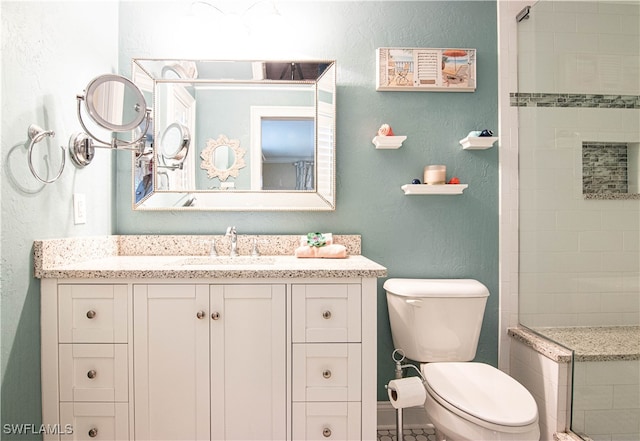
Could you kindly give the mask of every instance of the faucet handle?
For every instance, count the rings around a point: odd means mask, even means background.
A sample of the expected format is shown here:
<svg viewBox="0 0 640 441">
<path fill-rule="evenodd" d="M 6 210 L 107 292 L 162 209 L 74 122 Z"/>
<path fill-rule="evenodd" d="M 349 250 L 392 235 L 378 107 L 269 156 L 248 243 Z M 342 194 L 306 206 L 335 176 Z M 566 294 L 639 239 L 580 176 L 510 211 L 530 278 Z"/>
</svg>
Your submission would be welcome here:
<svg viewBox="0 0 640 441">
<path fill-rule="evenodd" d="M 213 257 L 217 257 L 218 256 L 215 244 L 215 239 L 213 238 L 210 240 L 204 240 L 203 242 L 204 246 L 208 249 L 209 253 L 209 256 Z"/>
<path fill-rule="evenodd" d="M 258 240 L 259 239 L 255 238 L 253 240 L 253 246 L 251 254 L 253 257 L 257 257 L 261 255 L 260 254 L 258 247 Z"/>
</svg>

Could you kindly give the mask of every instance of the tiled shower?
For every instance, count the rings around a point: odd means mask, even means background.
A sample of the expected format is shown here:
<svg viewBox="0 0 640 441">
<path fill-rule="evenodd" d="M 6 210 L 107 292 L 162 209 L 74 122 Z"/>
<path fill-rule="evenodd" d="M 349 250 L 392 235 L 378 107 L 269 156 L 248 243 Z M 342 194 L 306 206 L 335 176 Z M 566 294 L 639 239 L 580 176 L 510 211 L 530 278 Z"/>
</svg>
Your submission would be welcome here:
<svg viewBox="0 0 640 441">
<path fill-rule="evenodd" d="M 604 356 L 585 349 L 584 341 L 571 348 L 575 353 L 572 372 L 573 394 L 567 406 L 572 431 L 586 438 L 611 441 L 640 439 L 640 348 L 633 349 L 640 340 L 640 202 L 638 192 L 638 153 L 640 138 L 640 1 L 548 1 L 531 2 L 528 17 L 516 24 L 517 36 L 512 41 L 517 57 L 517 82 L 510 90 L 510 107 L 517 112 L 517 129 L 513 128 L 512 141 L 517 144 L 517 159 L 509 159 L 518 165 L 517 192 L 505 200 L 517 214 L 517 250 L 518 271 L 509 288 L 517 294 L 518 322 L 544 335 L 546 330 L 561 328 L 563 333 L 588 329 L 596 333 L 623 328 L 634 341 L 622 343 L 607 337 L 602 346 L 622 345 L 619 353 Z"/>
<path fill-rule="evenodd" d="M 557 363 L 505 337 L 501 339 L 500 366 L 518 376 L 519 360 L 527 360 L 537 381 L 543 434 L 542 439 L 553 439 L 553 433 L 571 430 L 588 440 L 640 440 L 640 198 L 638 189 L 640 138 L 640 1 L 565 1 L 548 0 L 532 1 L 507 0 L 498 2 L 499 13 L 501 138 L 501 329 L 522 325 L 541 333 L 552 330 L 554 337 L 578 330 L 599 333 L 577 340 L 572 363 Z M 614 348 L 615 355 L 592 354 L 585 349 L 590 341 L 600 341 L 600 348 Z M 518 22 L 515 16 L 529 6 L 529 17 Z M 610 335 L 631 335 L 631 341 L 623 342 Z"/>
</svg>

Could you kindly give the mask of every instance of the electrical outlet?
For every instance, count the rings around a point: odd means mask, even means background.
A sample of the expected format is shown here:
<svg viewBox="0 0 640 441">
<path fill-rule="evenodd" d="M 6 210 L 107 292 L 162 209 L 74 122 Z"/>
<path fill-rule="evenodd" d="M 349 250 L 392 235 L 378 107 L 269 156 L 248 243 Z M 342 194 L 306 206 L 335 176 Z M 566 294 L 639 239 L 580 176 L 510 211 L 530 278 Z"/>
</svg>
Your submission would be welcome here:
<svg viewBox="0 0 640 441">
<path fill-rule="evenodd" d="M 74 224 L 86 224 L 86 197 L 84 193 L 74 193 L 73 197 L 74 217 Z"/>
</svg>

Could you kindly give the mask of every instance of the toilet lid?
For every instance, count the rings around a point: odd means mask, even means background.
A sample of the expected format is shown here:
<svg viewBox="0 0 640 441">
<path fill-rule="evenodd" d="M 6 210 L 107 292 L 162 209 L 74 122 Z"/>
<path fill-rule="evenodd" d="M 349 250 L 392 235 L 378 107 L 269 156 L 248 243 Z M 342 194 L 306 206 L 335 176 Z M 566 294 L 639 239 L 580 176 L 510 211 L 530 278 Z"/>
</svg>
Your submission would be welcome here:
<svg viewBox="0 0 640 441">
<path fill-rule="evenodd" d="M 532 396 L 521 384 L 505 373 L 487 364 L 467 362 L 439 362 L 422 365 L 422 371 L 428 385 L 440 398 L 459 410 L 480 420 L 504 426 L 523 426 L 536 422 L 538 417 L 537 406 Z"/>
</svg>

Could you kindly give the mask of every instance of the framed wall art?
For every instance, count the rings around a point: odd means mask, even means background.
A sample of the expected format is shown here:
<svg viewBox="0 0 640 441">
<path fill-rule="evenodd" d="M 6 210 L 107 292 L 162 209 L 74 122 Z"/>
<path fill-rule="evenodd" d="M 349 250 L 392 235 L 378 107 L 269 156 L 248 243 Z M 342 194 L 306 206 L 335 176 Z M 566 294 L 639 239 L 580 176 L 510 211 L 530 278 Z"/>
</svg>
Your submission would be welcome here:
<svg viewBox="0 0 640 441">
<path fill-rule="evenodd" d="M 476 87 L 476 49 L 446 48 L 378 48 L 376 55 L 376 91 L 423 91 L 474 92 Z"/>
</svg>

